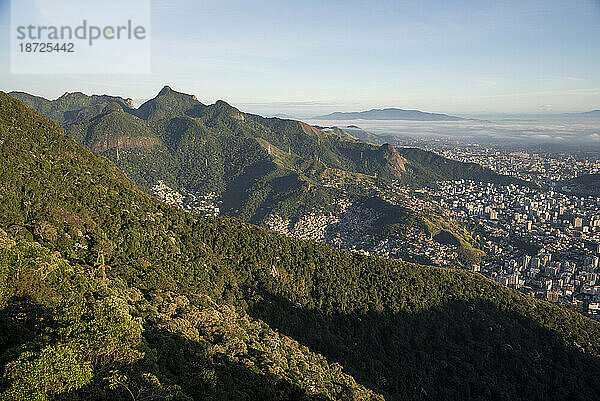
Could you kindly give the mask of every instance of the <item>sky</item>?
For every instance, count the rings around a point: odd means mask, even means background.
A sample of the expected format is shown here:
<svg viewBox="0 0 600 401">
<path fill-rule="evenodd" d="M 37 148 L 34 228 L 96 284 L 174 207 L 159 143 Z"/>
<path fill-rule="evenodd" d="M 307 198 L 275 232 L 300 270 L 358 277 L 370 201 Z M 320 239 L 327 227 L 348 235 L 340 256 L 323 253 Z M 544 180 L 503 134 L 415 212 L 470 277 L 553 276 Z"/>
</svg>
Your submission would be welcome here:
<svg viewBox="0 0 600 401">
<path fill-rule="evenodd" d="M 166 84 L 176 90 L 196 95 L 201 102 L 210 103 L 222 99 L 247 111 L 270 115 L 282 113 L 298 116 L 307 116 L 335 111 L 352 111 L 386 107 L 395 107 L 453 114 L 573 112 L 600 109 L 600 0 L 440 1 L 355 1 L 351 0 L 313 1 L 152 0 L 150 73 L 102 75 L 86 74 L 13 74 L 10 70 L 9 44 L 10 30 L 10 4 L 8 0 L 0 0 L 0 91 L 21 90 L 53 99 L 68 91 L 110 94 L 133 98 L 137 104 L 154 96 Z"/>
</svg>

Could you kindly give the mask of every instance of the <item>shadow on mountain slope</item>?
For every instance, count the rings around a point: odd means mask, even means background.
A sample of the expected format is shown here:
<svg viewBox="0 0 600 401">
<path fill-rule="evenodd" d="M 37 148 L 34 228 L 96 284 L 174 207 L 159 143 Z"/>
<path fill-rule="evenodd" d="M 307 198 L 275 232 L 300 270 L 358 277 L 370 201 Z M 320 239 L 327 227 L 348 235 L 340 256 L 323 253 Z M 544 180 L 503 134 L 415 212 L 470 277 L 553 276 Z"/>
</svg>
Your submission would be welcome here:
<svg viewBox="0 0 600 401">
<path fill-rule="evenodd" d="M 595 398 L 600 390 L 600 359 L 584 353 L 574 346 L 569 346 L 554 332 L 510 310 L 503 310 L 490 302 L 479 299 L 454 300 L 430 309 L 414 313 L 385 311 L 381 305 L 371 305 L 362 312 L 347 314 L 339 313 L 328 315 L 291 304 L 285 299 L 269 297 L 251 307 L 250 314 L 322 354 L 331 362 L 337 362 L 361 384 L 383 394 L 389 400 L 441 399 L 472 400 L 581 400 Z"/>
</svg>

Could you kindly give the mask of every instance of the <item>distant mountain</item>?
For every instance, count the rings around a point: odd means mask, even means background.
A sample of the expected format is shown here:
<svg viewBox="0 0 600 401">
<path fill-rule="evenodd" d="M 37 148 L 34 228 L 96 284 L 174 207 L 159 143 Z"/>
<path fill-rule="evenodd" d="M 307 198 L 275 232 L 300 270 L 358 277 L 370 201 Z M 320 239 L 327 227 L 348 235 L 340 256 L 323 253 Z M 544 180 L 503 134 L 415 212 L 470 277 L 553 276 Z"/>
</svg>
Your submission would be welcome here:
<svg viewBox="0 0 600 401">
<path fill-rule="evenodd" d="M 13 400 L 359 400 L 594 400 L 600 391 L 600 324 L 574 311 L 521 294 L 473 272 L 423 266 L 377 257 L 369 257 L 308 241 L 294 240 L 232 218 L 207 218 L 181 211 L 141 192 L 111 161 L 94 155 L 65 134 L 58 125 L 0 91 L 0 367 L 3 372 L 0 399 Z M 203 132 L 190 116 L 162 120 L 174 137 L 169 146 L 214 146 L 207 127 Z M 235 121 L 258 122 L 221 104 L 207 115 L 201 113 L 202 126 Z M 389 146 L 373 147 L 373 159 L 402 171 L 396 150 Z M 327 138 L 319 131 L 303 126 L 308 137 Z M 281 137 L 292 128 L 279 120 Z M 117 113 L 116 106 L 109 106 L 102 117 Z M 231 125 L 237 136 L 243 136 L 242 126 Z"/>
<path fill-rule="evenodd" d="M 600 118 L 600 110 L 593 110 L 591 111 L 575 113 L 568 113 L 564 114 L 564 116 L 571 117 L 579 117 L 596 118 Z"/>
<path fill-rule="evenodd" d="M 464 118 L 443 114 L 424 112 L 416 110 L 409 110 L 394 108 L 387 108 L 385 109 L 374 109 L 366 111 L 356 112 L 335 112 L 330 114 L 313 117 L 316 120 L 352 120 L 356 119 L 375 120 L 401 120 L 424 121 L 458 121 L 465 120 Z"/>
<path fill-rule="evenodd" d="M 289 114 L 283 113 L 278 113 L 273 115 L 272 116 L 272 117 L 284 119 L 295 119 L 297 118 Z"/>
</svg>

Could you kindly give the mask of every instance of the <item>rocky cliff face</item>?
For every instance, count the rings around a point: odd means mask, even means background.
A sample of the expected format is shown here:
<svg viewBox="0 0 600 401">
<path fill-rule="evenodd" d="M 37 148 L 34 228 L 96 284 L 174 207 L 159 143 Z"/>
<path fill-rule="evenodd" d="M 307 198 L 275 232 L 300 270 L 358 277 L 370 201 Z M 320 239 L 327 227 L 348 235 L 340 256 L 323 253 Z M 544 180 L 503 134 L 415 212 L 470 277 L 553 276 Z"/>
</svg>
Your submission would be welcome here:
<svg viewBox="0 0 600 401">
<path fill-rule="evenodd" d="M 382 157 L 386 167 L 392 175 L 400 177 L 399 176 L 406 171 L 405 163 L 408 161 L 404 157 L 403 158 L 391 144 L 385 144 L 380 146 L 378 150 L 380 157 Z"/>
</svg>

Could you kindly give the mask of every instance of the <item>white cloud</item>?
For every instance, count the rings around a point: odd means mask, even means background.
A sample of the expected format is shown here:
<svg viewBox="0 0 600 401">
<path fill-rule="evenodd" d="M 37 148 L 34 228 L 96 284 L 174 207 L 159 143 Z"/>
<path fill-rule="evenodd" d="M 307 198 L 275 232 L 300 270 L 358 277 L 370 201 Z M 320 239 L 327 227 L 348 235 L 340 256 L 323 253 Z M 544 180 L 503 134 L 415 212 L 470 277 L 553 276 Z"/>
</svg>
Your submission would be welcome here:
<svg viewBox="0 0 600 401">
<path fill-rule="evenodd" d="M 587 137 L 591 140 L 596 141 L 600 141 L 600 134 L 596 133 L 594 133 L 590 135 Z"/>
</svg>

